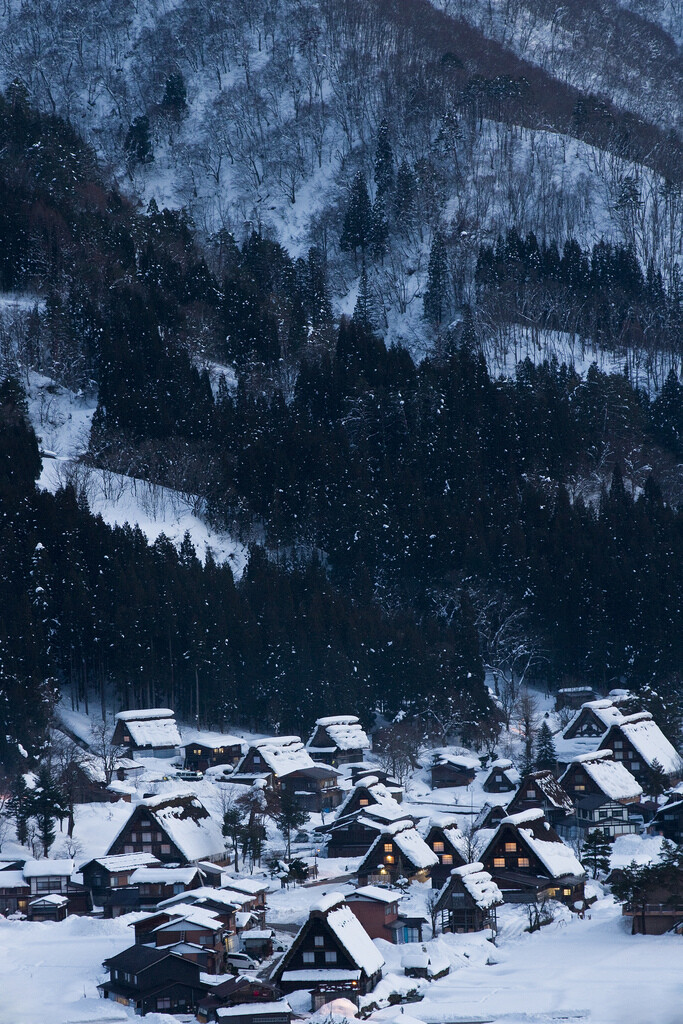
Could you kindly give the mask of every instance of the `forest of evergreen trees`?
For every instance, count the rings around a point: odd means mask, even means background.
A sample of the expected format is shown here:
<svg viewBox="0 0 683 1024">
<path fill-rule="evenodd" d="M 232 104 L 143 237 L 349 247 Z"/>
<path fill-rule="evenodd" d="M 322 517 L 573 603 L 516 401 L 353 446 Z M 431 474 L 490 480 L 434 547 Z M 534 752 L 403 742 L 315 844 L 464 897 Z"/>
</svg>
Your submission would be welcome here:
<svg viewBox="0 0 683 1024">
<path fill-rule="evenodd" d="M 654 268 L 643 271 L 628 248 L 599 244 L 589 253 L 570 241 L 562 248 L 511 232 L 495 246 L 481 248 L 477 270 L 478 305 L 448 330 L 441 310 L 439 252 L 432 259 L 424 315 L 443 325 L 434 354 L 417 365 L 405 349 L 384 347 L 362 279 L 355 317 L 333 323 L 323 251 L 295 260 L 277 243 L 254 232 L 240 247 L 227 232 L 201 243 L 186 215 L 152 207 L 141 215 L 103 182 L 92 155 L 65 122 L 33 112 L 17 86 L 0 103 L 0 191 L 9 198 L 0 210 L 0 286 L 45 293 L 46 311 L 34 313 L 18 354 L 5 338 L 0 417 L 0 633 L 4 735 L 30 742 L 38 738 L 57 685 L 80 700 L 115 691 L 121 703 L 164 703 L 208 723 L 268 721 L 272 727 L 301 730 L 321 711 L 415 711 L 448 705 L 464 736 L 479 736 L 491 705 L 483 683 L 483 636 L 476 622 L 483 595 L 497 592 L 523 611 L 538 651 L 534 676 L 552 687 L 574 678 L 600 685 L 669 685 L 682 665 L 683 514 L 663 496 L 653 472 L 636 488 L 619 456 L 637 449 L 655 464 L 675 463 L 683 448 L 683 388 L 674 369 L 656 399 L 633 387 L 626 374 L 605 375 L 594 366 L 584 378 L 558 363 L 520 364 L 515 379 L 493 380 L 478 347 L 492 304 L 502 301 L 525 316 L 531 303 L 551 328 L 579 309 L 577 330 L 612 343 L 630 332 L 680 330 L 680 297 L 665 290 Z M 263 537 L 238 585 L 227 566 L 199 562 L 188 540 L 179 552 L 163 538 L 151 546 L 137 529 L 106 527 L 71 488 L 52 496 L 34 491 L 40 460 L 19 387 L 9 372 L 19 359 L 78 387 L 98 387 L 90 461 L 200 494 L 214 524 Z M 355 198 L 366 220 L 350 207 L 340 244 L 361 258 L 382 258 L 384 194 L 395 215 L 399 179 L 389 181 L 380 130 L 373 210 L 359 178 Z M 237 368 L 237 387 L 221 383 L 215 396 L 195 357 L 199 338 L 204 352 Z M 577 483 L 592 476 L 603 483 L 586 496 Z"/>
</svg>

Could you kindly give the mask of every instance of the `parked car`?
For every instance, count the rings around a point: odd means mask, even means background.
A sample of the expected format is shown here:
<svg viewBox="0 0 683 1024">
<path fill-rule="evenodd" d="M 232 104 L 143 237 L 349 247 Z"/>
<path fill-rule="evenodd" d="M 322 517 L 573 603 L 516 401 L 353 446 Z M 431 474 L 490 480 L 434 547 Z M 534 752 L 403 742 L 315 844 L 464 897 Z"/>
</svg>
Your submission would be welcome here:
<svg viewBox="0 0 683 1024">
<path fill-rule="evenodd" d="M 178 771 L 176 777 L 186 781 L 198 781 L 203 779 L 203 772 L 196 770 L 183 769 Z"/>
<path fill-rule="evenodd" d="M 246 953 L 228 953 L 226 956 L 226 966 L 235 968 L 238 971 L 255 971 L 259 969 L 259 963 Z"/>
</svg>

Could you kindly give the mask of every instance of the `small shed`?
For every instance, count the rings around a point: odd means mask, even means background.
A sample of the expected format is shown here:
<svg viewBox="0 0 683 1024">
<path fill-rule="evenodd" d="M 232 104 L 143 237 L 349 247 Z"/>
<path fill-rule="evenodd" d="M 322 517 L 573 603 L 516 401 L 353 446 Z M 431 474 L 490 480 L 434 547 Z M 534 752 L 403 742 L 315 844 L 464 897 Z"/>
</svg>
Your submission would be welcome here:
<svg viewBox="0 0 683 1024">
<path fill-rule="evenodd" d="M 491 764 L 489 774 L 483 784 L 484 791 L 488 793 L 501 793 L 514 791 L 520 783 L 520 776 L 518 771 L 509 759 L 498 759 Z"/>
<path fill-rule="evenodd" d="M 306 744 L 307 751 L 315 761 L 320 761 L 336 767 L 342 764 L 361 762 L 365 751 L 370 750 L 370 742 L 357 716 L 348 715 L 322 717 L 316 721 L 312 734 Z"/>
<path fill-rule="evenodd" d="M 448 960 L 443 956 L 435 952 L 428 952 L 425 947 L 420 951 L 410 952 L 402 957 L 401 964 L 407 977 L 425 979 L 431 981 L 447 976 L 450 972 L 450 965 Z"/>
<path fill-rule="evenodd" d="M 62 921 L 67 917 L 69 900 L 68 897 L 54 893 L 39 897 L 29 902 L 28 907 L 28 919 L 33 922 L 48 921 Z"/>
<path fill-rule="evenodd" d="M 432 788 L 463 787 L 470 785 L 474 780 L 477 770 L 481 767 L 479 759 L 466 755 L 457 755 L 446 752 L 442 752 L 437 755 L 437 759 L 431 770 Z"/>
</svg>

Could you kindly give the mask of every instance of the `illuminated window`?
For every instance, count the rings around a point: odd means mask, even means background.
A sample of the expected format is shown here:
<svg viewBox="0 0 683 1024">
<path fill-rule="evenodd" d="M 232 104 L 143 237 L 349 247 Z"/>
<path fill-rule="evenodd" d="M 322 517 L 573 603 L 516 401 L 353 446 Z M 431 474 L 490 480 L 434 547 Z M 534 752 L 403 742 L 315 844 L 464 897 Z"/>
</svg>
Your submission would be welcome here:
<svg viewBox="0 0 683 1024">
<path fill-rule="evenodd" d="M 581 784 L 582 785 L 575 785 L 575 791 L 580 792 L 584 792 L 585 790 L 585 785 Z"/>
<path fill-rule="evenodd" d="M 369 800 L 366 798 L 361 798 L 359 802 L 360 806 L 364 807 L 369 805 Z"/>
<path fill-rule="evenodd" d="M 443 854 L 441 860 L 443 865 L 449 865 L 453 863 L 453 856 L 450 854 Z"/>
<path fill-rule="evenodd" d="M 530 864 L 529 857 L 519 857 L 517 863 L 518 863 L 518 867 L 523 868 L 528 868 Z"/>
<path fill-rule="evenodd" d="M 516 843 L 514 842 L 506 842 L 505 845 L 505 852 L 516 852 Z"/>
<path fill-rule="evenodd" d="M 390 864 L 390 865 L 395 863 L 395 859 L 393 855 L 388 854 L 384 856 L 384 861 L 386 864 Z"/>
<path fill-rule="evenodd" d="M 393 848 L 393 846 L 391 842 L 384 844 L 384 851 L 390 853 L 392 852 Z"/>
<path fill-rule="evenodd" d="M 505 857 L 495 857 L 493 861 L 494 867 L 501 868 L 505 867 Z"/>
<path fill-rule="evenodd" d="M 563 891 L 563 895 L 566 896 L 570 896 L 571 894 L 571 889 L 569 888 L 564 888 Z"/>
<path fill-rule="evenodd" d="M 316 947 L 320 947 L 324 946 L 324 937 L 317 934 L 314 938 L 314 944 Z"/>
<path fill-rule="evenodd" d="M 439 841 L 433 843 L 433 848 L 434 852 L 438 853 L 442 853 L 444 850 L 444 843 Z"/>
<path fill-rule="evenodd" d="M 556 897 L 559 891 L 557 888 L 551 888 L 547 891 L 552 898 Z"/>
</svg>

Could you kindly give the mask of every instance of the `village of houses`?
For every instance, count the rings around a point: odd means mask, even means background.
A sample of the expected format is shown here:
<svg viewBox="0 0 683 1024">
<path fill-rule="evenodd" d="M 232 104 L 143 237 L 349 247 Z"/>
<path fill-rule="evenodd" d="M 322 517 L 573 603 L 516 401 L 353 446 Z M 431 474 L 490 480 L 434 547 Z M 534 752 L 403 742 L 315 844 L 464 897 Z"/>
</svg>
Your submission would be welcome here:
<svg viewBox="0 0 683 1024">
<path fill-rule="evenodd" d="M 340 1021 L 358 1018 L 390 1024 L 588 1020 L 596 1024 L 683 1020 L 676 962 L 683 963 L 683 896 L 673 889 L 638 907 L 614 901 L 609 882 L 631 863 L 646 864 L 660 856 L 663 841 L 683 843 L 683 765 L 676 749 L 649 713 L 626 711 L 621 690 L 603 697 L 579 692 L 565 694 L 564 728 L 551 697 L 544 716 L 553 733 L 555 764 L 522 776 L 512 759 L 447 746 L 422 751 L 408 770 L 392 777 L 381 733 L 369 736 L 355 715 L 321 717 L 308 737 L 229 735 L 179 727 L 170 708 L 119 711 L 112 723 L 112 770 L 105 774 L 89 747 L 86 717 L 62 707 L 57 726 L 86 753 L 71 837 L 60 833 L 47 859 L 7 839 L 0 853 L 0 1021 L 111 1024 L 143 1015 L 153 1024 L 172 1020 L 245 1024 L 290 1024 L 291 1020 Z M 257 818 L 262 825 L 258 844 L 232 839 L 230 811 L 242 807 L 242 832 Z M 582 863 L 586 839 L 598 829 L 608 842 L 606 863 Z M 661 793 L 651 794 L 652 767 L 664 780 Z M 270 807 L 292 808 L 288 828 Z"/>
</svg>

